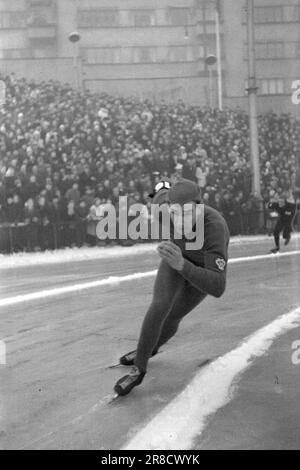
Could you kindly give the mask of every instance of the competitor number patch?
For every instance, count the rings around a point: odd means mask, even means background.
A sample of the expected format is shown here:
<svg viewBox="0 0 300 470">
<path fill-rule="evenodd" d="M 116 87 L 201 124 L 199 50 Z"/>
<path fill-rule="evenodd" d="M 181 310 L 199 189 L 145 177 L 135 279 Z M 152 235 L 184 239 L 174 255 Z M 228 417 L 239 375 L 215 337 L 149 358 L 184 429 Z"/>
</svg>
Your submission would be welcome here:
<svg viewBox="0 0 300 470">
<path fill-rule="evenodd" d="M 220 271 L 224 271 L 226 264 L 225 260 L 220 258 L 219 258 L 215 260 L 216 264 L 218 267 Z"/>
</svg>

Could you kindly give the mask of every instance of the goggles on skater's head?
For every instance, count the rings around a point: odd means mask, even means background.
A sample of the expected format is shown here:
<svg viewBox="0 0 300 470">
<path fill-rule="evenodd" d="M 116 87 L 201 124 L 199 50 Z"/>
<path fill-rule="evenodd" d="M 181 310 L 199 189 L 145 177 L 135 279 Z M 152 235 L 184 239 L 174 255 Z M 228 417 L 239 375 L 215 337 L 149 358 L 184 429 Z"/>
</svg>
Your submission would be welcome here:
<svg viewBox="0 0 300 470">
<path fill-rule="evenodd" d="M 155 192 L 157 192 L 161 190 L 162 189 L 170 189 L 171 187 L 171 183 L 167 181 L 162 181 L 158 183 L 157 184 L 155 187 Z"/>
<path fill-rule="evenodd" d="M 148 196 L 153 198 L 155 195 L 156 194 L 163 189 L 168 190 L 171 188 L 171 183 L 168 181 L 159 181 L 161 182 L 157 183 L 152 194 L 148 194 L 150 195 Z"/>
</svg>

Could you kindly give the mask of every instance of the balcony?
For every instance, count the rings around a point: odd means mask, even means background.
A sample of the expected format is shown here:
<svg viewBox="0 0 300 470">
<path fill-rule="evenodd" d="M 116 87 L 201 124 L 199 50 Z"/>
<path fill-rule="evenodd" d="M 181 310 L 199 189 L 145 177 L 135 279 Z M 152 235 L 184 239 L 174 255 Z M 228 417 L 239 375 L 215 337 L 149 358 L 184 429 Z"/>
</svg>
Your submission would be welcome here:
<svg viewBox="0 0 300 470">
<path fill-rule="evenodd" d="M 54 40 L 56 37 L 56 16 L 55 11 L 51 8 L 39 8 L 37 9 L 32 9 L 29 15 L 27 23 L 27 32 L 29 40 Z"/>
</svg>

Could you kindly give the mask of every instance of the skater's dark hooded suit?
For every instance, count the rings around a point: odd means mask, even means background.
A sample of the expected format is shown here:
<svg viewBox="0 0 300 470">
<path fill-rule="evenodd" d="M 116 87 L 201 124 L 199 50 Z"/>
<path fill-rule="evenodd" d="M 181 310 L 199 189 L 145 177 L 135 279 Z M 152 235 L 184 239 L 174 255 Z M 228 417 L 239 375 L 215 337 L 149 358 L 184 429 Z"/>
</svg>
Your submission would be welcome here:
<svg viewBox="0 0 300 470">
<path fill-rule="evenodd" d="M 296 213 L 296 204 L 292 194 L 287 193 L 285 198 L 279 199 L 278 202 L 273 201 L 269 203 L 268 208 L 277 212 L 278 214 L 278 219 L 276 225 L 274 229 L 274 233 L 275 249 L 271 252 L 278 252 L 280 249 L 280 235 L 282 232 L 284 241 L 286 246 L 290 241 L 293 228 L 292 226 Z"/>
<path fill-rule="evenodd" d="M 222 296 L 225 290 L 228 255 L 229 231 L 226 223 L 222 216 L 215 210 L 205 205 L 204 210 L 204 244 L 200 250 L 187 250 L 186 243 L 191 241 L 184 238 L 176 241 L 171 234 L 171 240 L 167 242 L 162 242 L 158 249 L 161 260 L 154 286 L 153 298 L 144 320 L 136 352 L 129 353 L 136 368 L 130 375 L 126 376 L 117 383 L 115 389 L 118 394 L 125 394 L 132 389 L 134 372 L 141 373 L 139 384 L 146 372 L 149 358 L 164 344 L 177 332 L 180 321 L 209 295 L 218 298 Z M 200 203 L 200 194 L 198 186 L 193 182 L 186 180 L 179 180 L 170 190 L 163 189 L 154 195 L 153 203 L 160 204 L 164 203 L 175 204 Z M 128 364 L 122 360 L 122 364 Z"/>
</svg>

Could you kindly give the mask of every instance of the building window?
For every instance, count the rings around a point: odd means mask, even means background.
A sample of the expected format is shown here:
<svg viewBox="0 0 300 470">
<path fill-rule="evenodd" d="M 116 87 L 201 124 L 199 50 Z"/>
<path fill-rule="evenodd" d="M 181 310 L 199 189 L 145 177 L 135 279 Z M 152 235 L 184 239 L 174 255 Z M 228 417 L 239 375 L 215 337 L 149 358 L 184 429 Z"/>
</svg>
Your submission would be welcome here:
<svg viewBox="0 0 300 470">
<path fill-rule="evenodd" d="M 257 42 L 255 46 L 257 60 L 269 60 L 278 59 L 282 60 L 295 58 L 296 59 L 300 57 L 300 42 L 271 42 L 267 43 Z M 248 59 L 247 44 L 244 44 L 244 59 L 246 60 Z"/>
<path fill-rule="evenodd" d="M 54 24 L 55 23 L 55 19 L 54 12 L 50 10 L 46 10 L 42 11 L 36 11 L 32 13 L 30 13 L 28 19 L 28 23 L 30 26 L 34 26 L 41 27 Z"/>
<path fill-rule="evenodd" d="M 280 42 L 276 42 L 272 43 L 270 42 L 268 43 L 257 43 L 256 46 L 256 55 L 257 59 L 265 59 L 263 60 L 272 59 L 281 59 L 285 57 L 284 44 L 285 43 Z"/>
<path fill-rule="evenodd" d="M 40 58 L 54 58 L 57 53 L 56 48 L 50 45 L 49 46 L 40 44 L 30 48 L 16 49 L 4 49 L 2 52 L 2 58 L 7 59 L 19 59 Z"/>
<path fill-rule="evenodd" d="M 25 12 L 25 8 L 28 7 L 27 4 L 28 3 L 24 0 L 19 1 L 9 0 L 0 0 L 0 8 L 1 14 L 6 11 L 6 12 L 19 11 L 17 12 L 22 11 L 24 14 Z"/>
<path fill-rule="evenodd" d="M 164 47 L 162 46 L 158 47 L 157 47 L 156 53 L 158 63 L 159 62 L 169 62 L 169 47 L 167 46 Z"/>
<path fill-rule="evenodd" d="M 155 62 L 156 57 L 155 56 L 156 50 L 155 48 L 147 47 L 139 47 L 137 48 L 133 48 L 133 62 L 136 63 L 151 63 Z"/>
<path fill-rule="evenodd" d="M 2 52 L 3 58 L 6 59 L 19 59 L 26 58 L 30 57 L 30 54 L 28 50 L 26 49 L 4 49 Z"/>
<path fill-rule="evenodd" d="M 299 59 L 300 57 L 300 42 L 288 42 L 284 43 L 284 54 L 285 58 L 292 59 Z"/>
<path fill-rule="evenodd" d="M 280 79 L 276 78 L 278 79 L 261 79 L 260 81 L 259 94 L 264 95 L 275 95 L 284 94 L 284 79 Z"/>
<path fill-rule="evenodd" d="M 199 47 L 198 45 L 198 52 L 197 50 L 198 59 L 201 58 L 199 59 L 203 59 L 205 55 L 205 50 L 204 46 L 200 45 Z"/>
<path fill-rule="evenodd" d="M 119 12 L 116 10 L 91 10 L 87 11 L 78 11 L 78 21 L 79 27 L 89 27 L 93 28 L 100 27 L 113 27 L 119 25 Z"/>
<path fill-rule="evenodd" d="M 43 6 L 41 7 L 48 6 L 53 6 L 54 2 L 53 0 L 29 0 L 29 6 L 30 8 L 38 6 L 38 7 Z"/>
<path fill-rule="evenodd" d="M 52 58 L 56 56 L 56 52 L 55 48 L 51 47 L 43 47 L 45 48 L 40 47 L 36 47 L 32 49 L 31 50 L 31 57 L 36 58 Z"/>
<path fill-rule="evenodd" d="M 154 10 L 134 10 L 130 12 L 131 25 L 132 24 L 137 27 L 145 27 L 155 25 L 155 14 Z"/>
<path fill-rule="evenodd" d="M 30 26 L 36 26 L 40 27 L 47 26 L 49 23 L 46 17 L 42 15 L 36 15 L 38 14 L 34 15 L 29 19 L 29 22 Z"/>
<path fill-rule="evenodd" d="M 283 22 L 284 20 L 284 16 L 283 7 L 281 6 L 270 6 L 268 7 L 257 7 L 256 6 L 254 15 L 256 24 L 257 23 L 272 23 Z"/>
<path fill-rule="evenodd" d="M 35 26 L 42 26 L 47 25 L 54 24 L 56 20 L 56 11 L 54 3 L 51 1 L 46 0 L 42 1 L 30 1 L 28 12 L 28 21 L 30 25 Z"/>
<path fill-rule="evenodd" d="M 300 5 L 285 5 L 277 6 L 273 6 L 259 7 L 255 7 L 255 23 L 268 23 L 289 22 L 300 22 Z"/>
<path fill-rule="evenodd" d="M 272 23 L 294 23 L 300 21 L 300 5 L 295 5 L 290 4 L 285 6 L 283 0 L 281 5 L 255 7 L 254 11 L 254 15 L 255 23 L 259 24 Z M 243 18 L 242 20 L 243 24 L 247 24 L 247 10 L 246 5 L 242 10 Z"/>
<path fill-rule="evenodd" d="M 290 5 L 288 6 L 284 6 L 283 9 L 284 21 L 289 22 L 299 22 L 300 20 L 300 6 L 298 5 Z"/>
<path fill-rule="evenodd" d="M 0 28 L 7 28 L 14 29 L 23 28 L 27 26 L 27 15 L 25 11 L 13 11 L 9 12 L 2 12 L 0 16 Z"/>
<path fill-rule="evenodd" d="M 276 58 L 284 58 L 284 44 L 279 42 L 274 42 L 276 43 L 271 43 L 267 44 L 267 58 L 275 59 Z"/>
<path fill-rule="evenodd" d="M 207 4 L 205 10 L 205 20 L 209 22 L 210 21 L 215 21 L 215 17 L 216 13 L 215 12 L 215 8 L 214 4 Z"/>
<path fill-rule="evenodd" d="M 175 26 L 183 26 L 189 24 L 190 20 L 189 8 L 177 7 L 173 7 L 168 10 L 169 23 Z"/>
<path fill-rule="evenodd" d="M 173 46 L 175 47 L 170 47 L 170 52 L 169 54 L 170 62 L 182 62 L 193 61 L 193 52 L 191 48 L 190 47 L 182 46 L 176 46 L 178 47 Z"/>
<path fill-rule="evenodd" d="M 118 48 L 92 48 L 90 49 L 85 49 L 83 53 L 85 59 L 88 64 L 109 64 L 120 63 L 120 49 Z"/>
<path fill-rule="evenodd" d="M 120 50 L 120 63 L 124 63 L 123 64 L 127 63 L 131 63 L 133 62 L 132 51 L 133 49 L 129 47 L 122 47 Z"/>
</svg>

